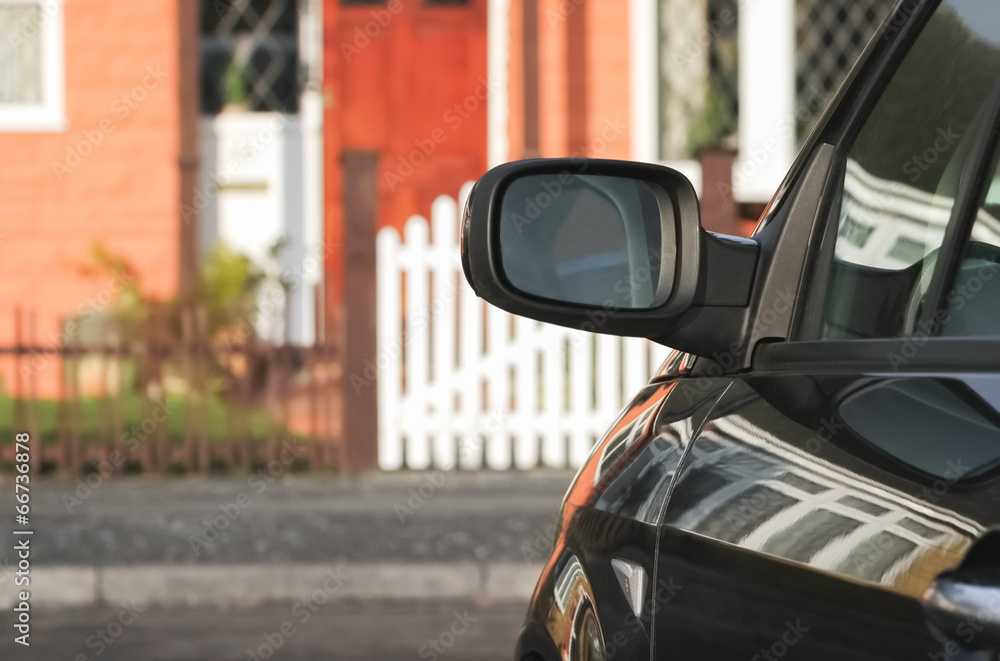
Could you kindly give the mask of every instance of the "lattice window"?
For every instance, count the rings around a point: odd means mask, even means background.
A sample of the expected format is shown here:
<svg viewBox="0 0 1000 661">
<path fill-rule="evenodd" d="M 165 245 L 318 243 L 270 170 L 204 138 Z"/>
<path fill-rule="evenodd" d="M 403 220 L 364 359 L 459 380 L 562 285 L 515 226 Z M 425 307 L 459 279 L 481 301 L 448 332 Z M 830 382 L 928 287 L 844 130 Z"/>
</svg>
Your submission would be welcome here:
<svg viewBox="0 0 1000 661">
<path fill-rule="evenodd" d="M 895 3 L 894 0 L 796 0 L 797 36 L 797 104 L 800 136 L 810 130 L 831 96 L 839 86 Z"/>
<path fill-rule="evenodd" d="M 297 112 L 299 95 L 302 84 L 299 64 L 298 23 L 299 9 L 297 0 L 202 0 L 202 112 L 213 115 L 228 105 L 252 111 Z"/>
<path fill-rule="evenodd" d="M 41 131 L 63 131 L 66 127 L 64 101 L 63 7 L 63 0 L 0 0 L 0 132 Z"/>
</svg>

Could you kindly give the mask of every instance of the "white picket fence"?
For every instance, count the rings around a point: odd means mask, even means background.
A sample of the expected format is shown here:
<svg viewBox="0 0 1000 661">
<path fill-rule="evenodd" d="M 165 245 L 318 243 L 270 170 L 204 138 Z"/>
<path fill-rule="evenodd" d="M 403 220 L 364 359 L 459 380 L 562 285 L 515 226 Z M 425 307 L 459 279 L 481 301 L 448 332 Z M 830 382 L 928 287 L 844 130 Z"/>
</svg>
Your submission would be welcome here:
<svg viewBox="0 0 1000 661">
<path fill-rule="evenodd" d="M 433 202 L 431 228 L 423 217 L 415 216 L 406 223 L 403 242 L 395 228 L 382 229 L 377 238 L 377 289 L 379 464 L 383 470 L 418 469 L 528 469 L 540 466 L 558 468 L 579 467 L 620 410 L 667 357 L 671 350 L 644 340 L 599 336 L 544 324 L 508 314 L 478 299 L 464 279 L 457 245 L 459 213 L 472 184 L 465 185 L 457 201 L 444 195 Z"/>
</svg>

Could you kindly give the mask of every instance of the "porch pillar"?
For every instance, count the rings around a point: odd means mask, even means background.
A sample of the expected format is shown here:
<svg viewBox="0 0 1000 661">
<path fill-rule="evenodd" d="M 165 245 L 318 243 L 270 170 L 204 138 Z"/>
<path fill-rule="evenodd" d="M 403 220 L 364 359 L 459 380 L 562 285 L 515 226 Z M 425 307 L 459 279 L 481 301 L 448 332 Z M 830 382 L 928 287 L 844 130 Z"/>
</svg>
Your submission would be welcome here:
<svg viewBox="0 0 1000 661">
<path fill-rule="evenodd" d="M 739 123 L 739 155 L 733 174 L 734 195 L 739 202 L 766 202 L 773 196 L 794 159 L 796 147 L 795 93 L 795 0 L 751 0 L 739 4 L 739 90 L 740 100 Z"/>
</svg>

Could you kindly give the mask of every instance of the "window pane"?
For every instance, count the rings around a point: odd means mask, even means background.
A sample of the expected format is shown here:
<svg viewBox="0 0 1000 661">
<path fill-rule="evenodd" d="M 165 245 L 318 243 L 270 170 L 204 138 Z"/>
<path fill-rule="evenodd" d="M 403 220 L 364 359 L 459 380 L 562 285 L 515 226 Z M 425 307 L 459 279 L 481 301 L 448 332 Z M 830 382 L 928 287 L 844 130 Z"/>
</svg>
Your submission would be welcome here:
<svg viewBox="0 0 1000 661">
<path fill-rule="evenodd" d="M 0 2 L 0 103 L 39 104 L 43 103 L 42 86 L 42 63 L 41 22 L 40 9 L 37 5 L 27 4 L 9 4 Z"/>
<path fill-rule="evenodd" d="M 984 105 L 1000 76 L 1000 4 L 966 0 L 948 0 L 941 5 L 894 75 L 853 144 L 848 157 L 833 268 L 827 294 L 823 338 L 832 339 L 903 336 L 911 333 L 955 202 L 958 183 L 982 117 Z"/>
<path fill-rule="evenodd" d="M 297 113 L 301 85 L 299 67 L 298 7 L 296 0 L 214 0 L 202 3 L 201 40 L 201 107 L 204 114 L 217 114 L 225 107 L 257 112 L 273 111 Z"/>
<path fill-rule="evenodd" d="M 995 168 L 990 185 L 973 227 L 964 258 L 956 275 L 954 285 L 948 296 L 946 313 L 940 320 L 940 334 L 947 336 L 979 336 L 1000 334 L 1000 219 L 1000 168 Z"/>
</svg>

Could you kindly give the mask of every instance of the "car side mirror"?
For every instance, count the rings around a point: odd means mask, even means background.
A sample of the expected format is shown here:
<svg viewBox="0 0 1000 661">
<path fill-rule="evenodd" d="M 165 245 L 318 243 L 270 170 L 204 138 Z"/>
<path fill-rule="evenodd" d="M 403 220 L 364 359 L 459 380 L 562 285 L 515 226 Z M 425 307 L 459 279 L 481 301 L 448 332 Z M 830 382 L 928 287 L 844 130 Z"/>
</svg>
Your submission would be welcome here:
<svg viewBox="0 0 1000 661">
<path fill-rule="evenodd" d="M 663 333 L 699 305 L 747 306 L 758 250 L 753 241 L 711 235 L 701 228 L 698 198 L 689 180 L 671 168 L 631 162 L 583 159 L 544 159 L 509 163 L 494 168 L 476 183 L 467 201 L 462 224 L 462 258 L 466 276 L 477 295 L 500 308 L 541 321 L 605 334 L 662 338 L 676 348 L 685 348 L 685 342 Z M 707 272 L 707 260 L 716 264 L 714 277 Z"/>
</svg>

